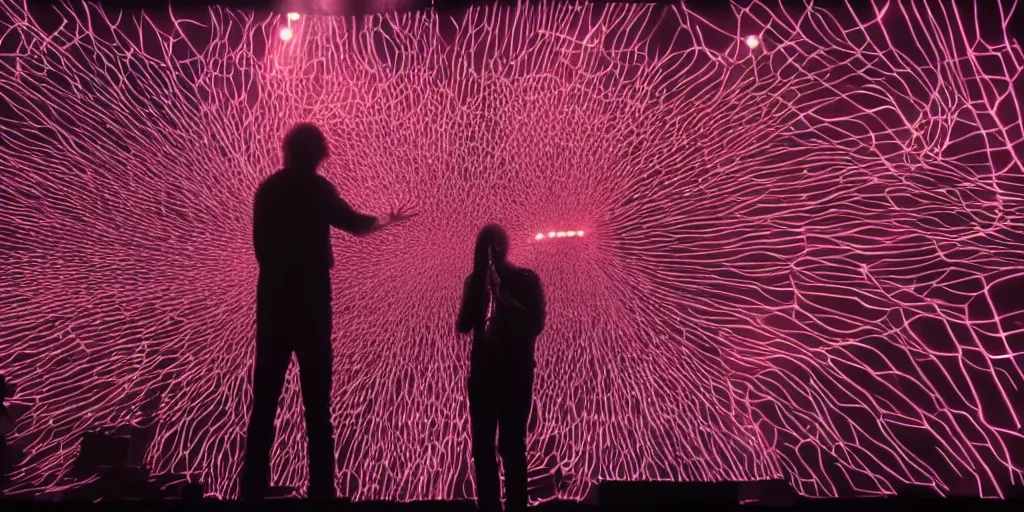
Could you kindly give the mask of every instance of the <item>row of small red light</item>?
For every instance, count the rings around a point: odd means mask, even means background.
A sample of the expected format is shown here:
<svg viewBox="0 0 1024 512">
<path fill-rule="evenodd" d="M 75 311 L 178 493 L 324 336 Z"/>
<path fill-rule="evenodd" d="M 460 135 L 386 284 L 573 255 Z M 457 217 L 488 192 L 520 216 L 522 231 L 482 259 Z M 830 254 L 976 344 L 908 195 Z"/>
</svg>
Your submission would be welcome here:
<svg viewBox="0 0 1024 512">
<path fill-rule="evenodd" d="M 550 232 L 546 235 L 543 233 L 538 233 L 535 238 L 537 240 L 542 240 L 546 238 L 554 238 L 577 237 L 584 237 L 584 231 L 580 230 L 578 231 L 568 231 Z"/>
</svg>

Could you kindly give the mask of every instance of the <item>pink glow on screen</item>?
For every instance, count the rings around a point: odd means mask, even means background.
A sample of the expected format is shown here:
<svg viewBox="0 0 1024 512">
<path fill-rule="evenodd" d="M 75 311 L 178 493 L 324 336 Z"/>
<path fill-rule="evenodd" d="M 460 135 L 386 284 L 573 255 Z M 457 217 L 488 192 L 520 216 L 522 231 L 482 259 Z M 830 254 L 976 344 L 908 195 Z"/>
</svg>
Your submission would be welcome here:
<svg viewBox="0 0 1024 512">
<path fill-rule="evenodd" d="M 192 474 L 217 496 L 234 497 L 251 389 L 256 272 L 251 235 L 252 198 L 258 183 L 280 165 L 281 136 L 294 122 L 314 121 L 331 137 L 331 157 L 322 171 L 354 208 L 376 215 L 412 201 L 420 215 L 403 226 L 363 239 L 334 235 L 334 410 L 340 494 L 359 500 L 466 499 L 474 493 L 465 390 L 470 343 L 452 328 L 479 228 L 496 220 L 509 230 L 512 261 L 535 270 L 543 280 L 550 314 L 538 343 L 534 410 L 527 442 L 534 500 L 590 497 L 601 480 L 744 480 L 786 478 L 805 496 L 885 495 L 908 485 L 993 497 L 1004 495 L 1024 469 L 1024 274 L 1021 89 L 1023 56 L 1001 27 L 1012 2 L 867 2 L 885 13 L 821 1 L 807 12 L 779 11 L 779 2 L 740 2 L 731 17 L 711 18 L 687 3 L 533 4 L 475 8 L 464 14 L 408 13 L 365 20 L 311 16 L 261 15 L 215 7 L 205 11 L 104 11 L 94 3 L 48 5 L 0 0 L 0 371 L 20 387 L 16 399 L 26 407 L 10 437 L 27 455 L 13 475 L 14 490 L 55 489 L 64 483 L 84 432 L 138 424 L 152 395 L 162 398 L 145 464 L 153 474 Z M 306 448 L 297 374 L 292 366 L 281 402 L 273 460 L 273 484 L 305 488 Z"/>
</svg>

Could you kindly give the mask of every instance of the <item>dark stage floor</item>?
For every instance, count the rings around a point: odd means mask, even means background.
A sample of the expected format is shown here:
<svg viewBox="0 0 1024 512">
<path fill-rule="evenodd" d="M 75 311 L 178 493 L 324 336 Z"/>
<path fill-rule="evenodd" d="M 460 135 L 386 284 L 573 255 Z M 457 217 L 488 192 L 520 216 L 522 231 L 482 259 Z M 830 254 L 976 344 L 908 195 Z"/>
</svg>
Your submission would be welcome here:
<svg viewBox="0 0 1024 512">
<path fill-rule="evenodd" d="M 460 502 L 425 502 L 403 503 L 369 502 L 350 503 L 342 500 L 331 502 L 313 502 L 291 499 L 265 501 L 260 504 L 246 504 L 235 502 L 205 501 L 163 501 L 159 502 L 129 501 L 89 504 L 0 501 L 0 509 L 7 510 L 151 510 L 173 512 L 219 511 L 230 512 L 256 510 L 304 511 L 325 510 L 362 512 L 472 512 L 476 510 L 472 503 Z M 678 503 L 671 505 L 628 505 L 606 506 L 561 502 L 548 502 L 531 508 L 530 512 L 595 512 L 607 510 L 629 510 L 638 512 L 668 510 L 806 510 L 810 511 L 857 510 L 934 510 L 940 508 L 947 510 L 980 511 L 1023 510 L 1024 500 L 988 500 L 951 498 L 941 499 L 912 499 L 891 498 L 883 499 L 797 501 L 793 505 L 769 507 L 752 505 L 739 505 L 727 506 L 704 503 Z"/>
</svg>

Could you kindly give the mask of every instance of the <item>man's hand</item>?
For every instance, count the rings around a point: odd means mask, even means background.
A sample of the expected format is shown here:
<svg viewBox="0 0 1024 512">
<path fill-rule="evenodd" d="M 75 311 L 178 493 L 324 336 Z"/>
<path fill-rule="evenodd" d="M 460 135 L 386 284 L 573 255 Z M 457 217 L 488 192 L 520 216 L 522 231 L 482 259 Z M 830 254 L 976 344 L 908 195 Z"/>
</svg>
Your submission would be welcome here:
<svg viewBox="0 0 1024 512">
<path fill-rule="evenodd" d="M 418 214 L 408 212 L 407 208 L 403 207 L 396 208 L 393 208 L 389 214 L 383 217 L 379 217 L 376 224 L 367 231 L 360 236 L 365 236 L 379 231 L 394 224 L 403 222 L 416 216 Z"/>
<path fill-rule="evenodd" d="M 406 207 L 396 207 L 398 208 L 393 208 L 386 218 L 385 224 L 388 225 L 400 223 L 415 217 L 418 213 L 411 212 L 410 213 Z"/>
</svg>

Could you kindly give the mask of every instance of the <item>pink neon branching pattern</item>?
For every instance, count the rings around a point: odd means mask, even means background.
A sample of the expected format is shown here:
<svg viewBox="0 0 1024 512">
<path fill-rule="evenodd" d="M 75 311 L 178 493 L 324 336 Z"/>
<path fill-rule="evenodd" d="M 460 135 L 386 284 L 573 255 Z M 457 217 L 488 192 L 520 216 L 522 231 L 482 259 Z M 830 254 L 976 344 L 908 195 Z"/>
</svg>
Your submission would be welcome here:
<svg viewBox="0 0 1024 512">
<path fill-rule="evenodd" d="M 331 134 L 333 155 L 323 171 L 356 207 L 374 213 L 411 200 L 422 213 L 414 222 L 361 241 L 337 235 L 334 421 L 339 452 L 338 489 L 357 499 L 448 499 L 472 496 L 465 376 L 469 341 L 455 337 L 453 323 L 476 229 L 488 221 L 502 222 L 514 237 L 513 259 L 536 269 L 545 281 L 551 321 L 540 341 L 529 454 L 535 496 L 585 497 L 600 479 L 790 479 L 800 492 L 815 496 L 890 493 L 909 483 L 942 491 L 998 497 L 1020 480 L 1024 462 L 1021 289 L 1024 285 L 1024 185 L 1019 91 L 1024 56 L 1005 31 L 1012 4 L 948 2 L 879 2 L 795 11 L 756 3 L 719 18 L 675 6 L 629 5 L 477 8 L 456 16 L 421 13 L 351 19 L 301 17 L 287 42 L 278 37 L 286 18 L 231 11 L 123 13 L 77 3 L 38 9 L 2 0 L 0 12 L 0 369 L 19 385 L 19 402 L 28 407 L 13 433 L 28 455 L 14 477 L 19 489 L 56 487 L 74 459 L 83 431 L 137 422 L 143 402 L 160 396 L 159 427 L 144 460 L 153 471 L 185 473 L 201 479 L 216 496 L 234 495 L 250 393 L 256 272 L 250 241 L 251 196 L 258 182 L 279 165 L 279 138 L 293 122 L 311 120 Z M 302 486 L 306 478 L 304 431 L 294 365 L 283 400 L 273 464 L 275 484 Z M 537 244 L 536 234 L 572 228 L 585 236 Z"/>
</svg>

